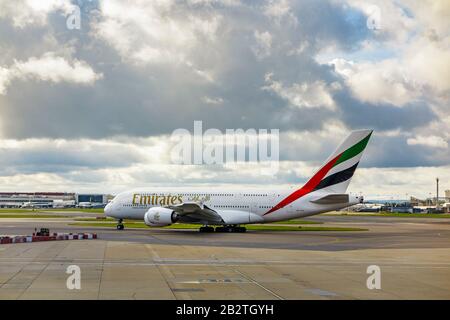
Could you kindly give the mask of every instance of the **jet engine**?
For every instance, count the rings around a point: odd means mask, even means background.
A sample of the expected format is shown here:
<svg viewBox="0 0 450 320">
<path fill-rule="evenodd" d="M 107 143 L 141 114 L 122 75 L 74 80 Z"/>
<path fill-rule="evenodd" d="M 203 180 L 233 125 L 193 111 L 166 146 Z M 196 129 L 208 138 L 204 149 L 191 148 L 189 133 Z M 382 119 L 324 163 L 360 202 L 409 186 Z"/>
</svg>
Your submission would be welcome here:
<svg viewBox="0 0 450 320">
<path fill-rule="evenodd" d="M 145 213 L 144 217 L 144 221 L 146 225 L 151 226 L 166 226 L 176 222 L 178 220 L 178 216 L 177 213 L 170 209 L 159 207 L 154 207 L 150 209 Z"/>
</svg>

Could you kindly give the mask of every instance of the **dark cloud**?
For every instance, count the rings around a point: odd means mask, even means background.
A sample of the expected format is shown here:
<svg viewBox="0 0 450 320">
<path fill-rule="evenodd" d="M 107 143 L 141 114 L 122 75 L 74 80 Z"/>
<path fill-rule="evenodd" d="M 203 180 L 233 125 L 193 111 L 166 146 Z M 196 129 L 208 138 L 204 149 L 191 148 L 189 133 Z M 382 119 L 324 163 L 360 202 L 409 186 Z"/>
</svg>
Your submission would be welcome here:
<svg viewBox="0 0 450 320">
<path fill-rule="evenodd" d="M 335 94 L 334 99 L 339 104 L 341 112 L 341 117 L 348 126 L 355 129 L 362 128 L 372 128 L 382 131 L 386 130 L 401 129 L 404 131 L 410 131 L 417 127 L 424 126 L 437 118 L 431 107 L 424 102 L 418 103 L 411 103 L 402 107 L 386 104 L 374 104 L 362 102 L 354 98 L 348 90 L 344 90 Z"/>
<path fill-rule="evenodd" d="M 124 148 L 123 145 L 109 142 L 100 143 L 90 140 L 83 140 L 66 142 L 48 140 L 32 141 L 23 141 L 19 147 L 12 147 L 0 148 L 1 153 L 8 156 L 0 157 L 0 175 L 13 175 L 19 173 L 36 173 L 40 172 L 55 173 L 65 173 L 85 169 L 94 170 L 104 168 L 125 168 L 134 164 L 143 162 L 147 160 L 148 155 L 140 152 L 138 147 L 131 148 Z"/>
<path fill-rule="evenodd" d="M 330 1 L 321 1 L 309 0 L 307 1 L 293 1 L 293 8 L 294 14 L 297 18 L 299 25 L 297 36 L 300 40 L 307 39 L 319 50 L 330 45 L 334 45 L 344 50 L 354 50 L 359 48 L 361 41 L 373 38 L 373 34 L 366 26 L 366 16 L 361 12 L 354 9 L 341 3 Z"/>
<path fill-rule="evenodd" d="M 66 57 L 85 61 L 103 77 L 91 85 L 85 85 L 16 79 L 7 87 L 7 94 L 0 96 L 1 117 L 0 122 L 3 137 L 14 139 L 39 138 L 93 138 L 113 138 L 118 135 L 132 138 L 169 134 L 176 128 L 192 129 L 194 120 L 204 120 L 204 129 L 211 128 L 277 128 L 284 132 L 319 132 L 332 120 L 341 121 L 348 129 L 373 128 L 378 132 L 397 129 L 407 133 L 428 124 L 437 118 L 426 101 L 399 107 L 385 104 L 379 105 L 363 103 L 352 96 L 341 78 L 332 67 L 318 63 L 315 57 L 323 50 L 332 47 L 349 52 L 359 49 L 362 43 L 373 38 L 373 33 L 367 29 L 365 15 L 335 1 L 293 1 L 292 13 L 296 23 L 286 17 L 277 20 L 264 15 L 260 4 L 231 7 L 218 5 L 196 6 L 192 9 L 185 6 L 173 13 L 179 18 L 183 10 L 192 10 L 188 13 L 207 16 L 215 12 L 224 16 L 216 35 L 217 41 L 201 43 L 187 54 L 192 65 L 183 63 L 137 64 L 121 54 L 104 40 L 95 36 L 95 30 L 89 26 L 101 17 L 97 14 L 83 14 L 83 30 L 66 30 L 64 17 L 59 14 L 51 14 L 48 26 L 20 29 L 12 27 L 9 20 L 0 19 L 0 48 L 6 48 L 0 60 L 0 66 L 7 67 L 16 59 L 23 61 L 50 51 L 59 52 Z M 111 153 L 78 154 L 77 150 L 60 152 L 23 151 L 9 156 L 15 164 L 14 172 L 68 172 L 79 168 L 126 167 L 140 159 Z M 375 134 L 365 166 L 410 166 L 446 164 L 447 159 L 432 160 L 421 147 L 407 145 L 405 136 L 380 138 Z M 297 84 L 321 81 L 328 87 L 337 82 L 343 89 L 332 93 L 336 106 L 336 111 L 325 108 L 297 108 L 273 92 L 261 89 L 266 86 L 265 75 L 272 72 L 275 79 L 287 87 Z M 288 141 L 281 141 L 281 160 L 323 161 L 335 146 L 335 141 L 325 141 L 320 149 L 309 153 L 304 144 L 293 145 Z M 263 57 L 256 56 L 254 49 L 258 44 L 254 31 L 271 33 L 271 53 Z M 205 97 L 221 99 L 217 106 L 205 103 Z M 299 178 L 292 170 L 283 179 L 289 182 Z M 204 78 L 198 71 L 210 74 L 213 81 Z M 289 52 L 303 45 L 303 51 L 295 53 Z M 12 166 L 9 160 L 4 166 Z"/>
<path fill-rule="evenodd" d="M 393 167 L 443 166 L 450 163 L 450 155 L 448 154 L 442 157 L 435 157 L 434 154 L 440 151 L 421 145 L 410 145 L 407 143 L 407 139 L 404 135 L 396 136 L 382 136 L 375 133 L 372 138 L 369 146 L 361 163 L 363 167 L 378 167 L 382 168 Z"/>
<path fill-rule="evenodd" d="M 192 68 L 182 65 L 154 65 L 138 66 L 128 63 L 103 41 L 94 37 L 88 23 L 84 22 L 82 31 L 64 29 L 64 18 L 59 14 L 50 15 L 48 29 L 41 29 L 31 37 L 22 31 L 8 27 L 8 34 L 0 34 L 0 41 L 10 47 L 20 48 L 20 54 L 14 51 L 14 57 L 25 60 L 25 47 L 31 44 L 35 53 L 42 54 L 46 49 L 57 50 L 47 44 L 36 42 L 44 37 L 43 30 L 49 32 L 59 44 L 72 45 L 75 50 L 73 57 L 88 62 L 95 71 L 104 75 L 103 79 L 97 81 L 92 87 L 17 80 L 9 87 L 7 96 L 0 97 L 4 112 L 2 131 L 4 136 L 12 138 L 43 137 L 61 138 L 106 137 L 121 134 L 144 136 L 171 132 L 175 128 L 184 127 L 196 120 L 203 120 L 209 126 L 221 129 L 230 128 L 272 127 L 284 130 L 320 130 L 324 122 L 333 116 L 325 110 L 300 110 L 291 108 L 286 102 L 263 90 L 265 73 L 271 72 L 288 84 L 320 80 L 330 82 L 336 79 L 329 67 L 319 65 L 314 59 L 314 54 L 324 45 L 329 45 L 331 41 L 346 48 L 364 39 L 364 33 L 359 20 L 351 21 L 345 19 L 347 12 L 339 6 L 325 2 L 309 1 L 296 5 L 294 11 L 299 25 L 274 23 L 259 10 L 251 6 L 236 8 L 217 7 L 217 11 L 225 16 L 218 32 L 219 39 L 213 47 L 201 46 L 193 50 L 192 58 L 195 68 L 211 70 L 215 81 L 211 83 L 200 78 Z M 251 49 L 256 45 L 254 34 L 255 30 L 271 32 L 273 41 L 271 55 L 262 60 L 257 58 Z M 287 50 L 299 45 L 304 40 L 310 44 L 302 55 L 288 55 Z M 225 102 L 216 107 L 205 104 L 202 100 L 205 96 L 220 97 Z M 13 43 L 10 33 L 19 35 Z M 314 18 L 320 12 L 324 20 Z M 5 119 L 15 119 L 11 123 Z M 205 13 L 199 8 L 199 14 Z"/>
</svg>

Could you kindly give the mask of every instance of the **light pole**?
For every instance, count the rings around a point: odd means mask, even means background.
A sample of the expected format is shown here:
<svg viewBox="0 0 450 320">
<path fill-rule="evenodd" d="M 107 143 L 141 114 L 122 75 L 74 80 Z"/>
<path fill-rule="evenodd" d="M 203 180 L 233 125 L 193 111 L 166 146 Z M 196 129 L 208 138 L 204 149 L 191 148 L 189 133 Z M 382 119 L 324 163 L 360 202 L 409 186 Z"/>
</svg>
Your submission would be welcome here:
<svg viewBox="0 0 450 320">
<path fill-rule="evenodd" d="M 439 209 L 439 179 L 440 178 L 436 177 L 436 211 L 440 210 Z"/>
</svg>

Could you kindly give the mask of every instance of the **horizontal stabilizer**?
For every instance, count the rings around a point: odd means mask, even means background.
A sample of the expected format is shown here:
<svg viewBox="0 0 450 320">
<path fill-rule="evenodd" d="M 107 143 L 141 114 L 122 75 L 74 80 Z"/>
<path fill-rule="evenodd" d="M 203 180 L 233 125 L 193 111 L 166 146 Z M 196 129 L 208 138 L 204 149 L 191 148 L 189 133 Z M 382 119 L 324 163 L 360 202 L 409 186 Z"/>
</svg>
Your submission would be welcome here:
<svg viewBox="0 0 450 320">
<path fill-rule="evenodd" d="M 347 194 L 330 194 L 313 200 L 310 201 L 310 202 L 318 204 L 333 204 L 348 203 L 349 201 L 349 195 Z"/>
</svg>

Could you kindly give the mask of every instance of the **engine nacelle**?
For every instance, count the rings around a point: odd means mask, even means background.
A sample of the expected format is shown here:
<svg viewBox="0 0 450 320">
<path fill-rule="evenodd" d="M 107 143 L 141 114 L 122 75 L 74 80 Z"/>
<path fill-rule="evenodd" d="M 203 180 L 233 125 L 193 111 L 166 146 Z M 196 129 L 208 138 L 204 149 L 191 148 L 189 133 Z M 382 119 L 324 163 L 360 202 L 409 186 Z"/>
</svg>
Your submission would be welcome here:
<svg viewBox="0 0 450 320">
<path fill-rule="evenodd" d="M 170 209 L 159 207 L 154 207 L 150 209 L 145 213 L 144 217 L 144 221 L 146 225 L 151 226 L 166 226 L 176 222 L 178 220 L 178 216 L 177 213 Z"/>
</svg>

